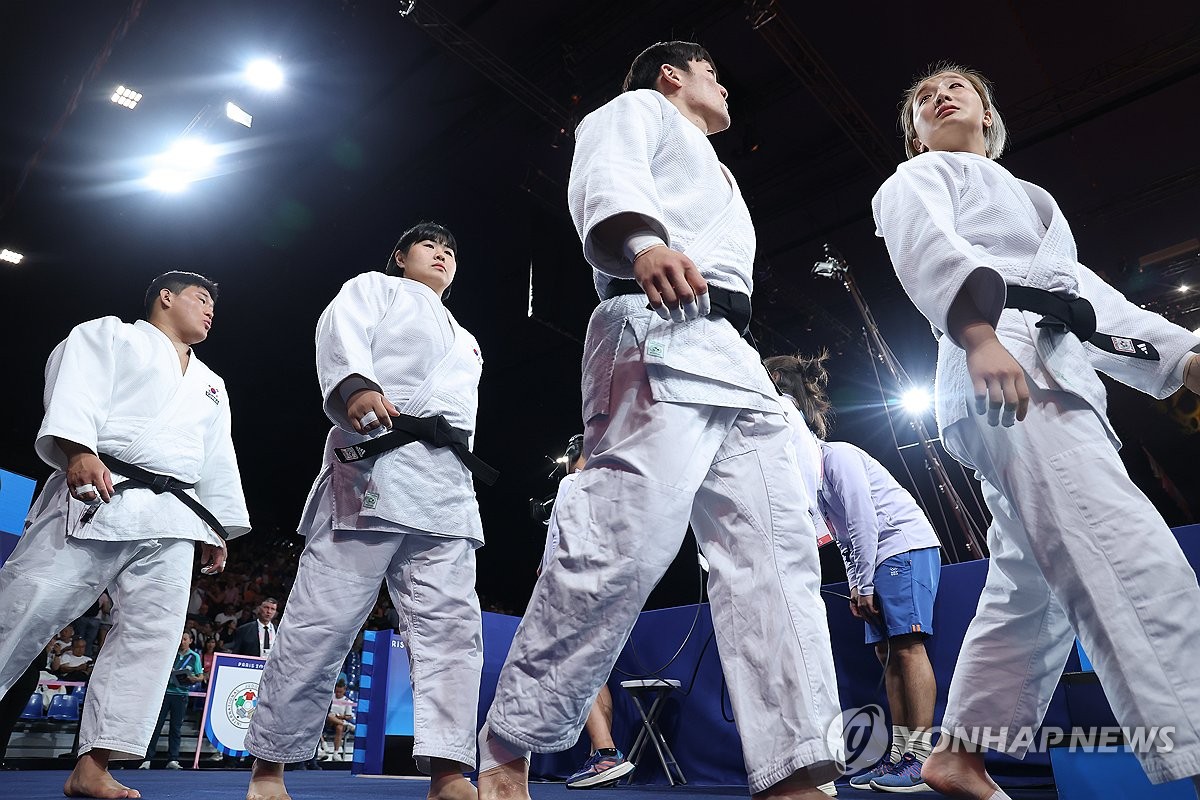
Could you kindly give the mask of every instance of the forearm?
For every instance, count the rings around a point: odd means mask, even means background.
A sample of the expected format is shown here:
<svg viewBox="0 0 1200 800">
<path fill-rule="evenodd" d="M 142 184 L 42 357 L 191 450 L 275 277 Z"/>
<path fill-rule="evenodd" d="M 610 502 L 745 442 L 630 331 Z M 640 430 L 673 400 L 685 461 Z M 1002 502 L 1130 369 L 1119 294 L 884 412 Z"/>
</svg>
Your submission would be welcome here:
<svg viewBox="0 0 1200 800">
<path fill-rule="evenodd" d="M 969 351 L 983 344 L 997 339 L 995 328 L 987 320 L 985 316 L 979 309 L 973 298 L 966 292 L 960 292 L 952 304 L 947 315 L 948 335 L 964 349 Z"/>
<path fill-rule="evenodd" d="M 56 444 L 68 460 L 80 455 L 94 455 L 92 449 L 82 444 L 56 436 L 54 439 Z"/>
</svg>

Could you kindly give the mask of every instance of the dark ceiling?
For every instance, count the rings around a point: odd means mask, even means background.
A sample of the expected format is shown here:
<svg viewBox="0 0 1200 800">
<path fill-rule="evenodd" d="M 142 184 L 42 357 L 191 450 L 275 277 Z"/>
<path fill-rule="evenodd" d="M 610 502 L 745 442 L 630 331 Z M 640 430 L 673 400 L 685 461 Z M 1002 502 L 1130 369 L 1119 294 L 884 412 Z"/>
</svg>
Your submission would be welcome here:
<svg viewBox="0 0 1200 800">
<path fill-rule="evenodd" d="M 846 255 L 892 349 L 914 377 L 931 381 L 935 347 L 927 327 L 902 294 L 870 221 L 869 198 L 902 156 L 894 115 L 899 95 L 924 64 L 944 58 L 975 65 L 991 77 L 1011 131 L 1008 169 L 1053 191 L 1074 227 L 1082 259 L 1126 292 L 1192 329 L 1200 325 L 1200 4 L 1193 2 L 943 4 L 924 10 L 903 3 L 575 2 L 420 0 L 406 17 L 408 3 L 292 0 L 185 3 L 162 0 L 41 0 L 6 3 L 0 13 L 3 121 L 0 125 L 0 245 L 26 254 L 20 266 L 0 265 L 0 340 L 9 382 L 0 429 L 0 464 L 41 478 L 47 471 L 33 455 L 44 359 L 74 323 L 111 313 L 133 320 L 148 280 L 170 267 L 203 271 L 223 286 L 214 332 L 199 355 L 226 378 L 235 408 L 234 430 L 253 519 L 259 529 L 291 529 L 319 463 L 325 427 L 313 370 L 312 332 L 319 312 L 349 276 L 381 265 L 399 231 L 420 218 L 441 219 L 459 236 L 461 267 L 449 307 L 480 341 L 485 357 L 476 452 L 503 470 L 500 484 L 478 490 L 489 542 L 480 557 L 480 591 L 520 608 L 531 586 L 542 534 L 526 515 L 526 499 L 550 492 L 549 464 L 579 424 L 579 345 L 595 296 L 564 203 L 573 122 L 615 95 L 631 57 L 649 43 L 668 38 L 696 39 L 711 50 L 730 94 L 733 128 L 712 140 L 746 194 L 759 234 L 754 331 L 764 354 L 829 347 L 839 437 L 857 442 L 901 474 L 907 465 L 930 503 L 936 502 L 915 447 L 898 454 L 861 336 L 862 321 L 841 286 L 809 275 L 825 241 Z M 1145 453 L 1153 455 L 1196 508 L 1200 415 L 1187 397 L 1159 404 L 1114 385 L 1112 405 L 1131 472 L 1173 523 L 1185 519 L 1151 475 Z M 139 183 L 149 160 L 195 121 L 194 130 L 224 149 L 215 174 L 173 197 L 149 191 Z M 238 77 L 245 60 L 261 54 L 277 56 L 287 72 L 286 88 L 273 94 L 249 91 Z M 250 131 L 200 111 L 233 100 L 255 115 Z M 144 93 L 132 112 L 107 99 L 119 83 Z M 659 603 L 690 598 L 691 578 L 665 593 Z M 899 415 L 895 433 L 901 446 L 915 440 Z"/>
</svg>

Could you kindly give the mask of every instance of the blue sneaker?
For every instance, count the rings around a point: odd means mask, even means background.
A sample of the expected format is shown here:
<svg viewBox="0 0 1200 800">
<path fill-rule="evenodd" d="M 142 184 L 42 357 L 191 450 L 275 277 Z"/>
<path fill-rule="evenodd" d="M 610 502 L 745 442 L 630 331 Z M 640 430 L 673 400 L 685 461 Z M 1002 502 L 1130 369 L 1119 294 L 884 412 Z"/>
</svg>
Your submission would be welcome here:
<svg viewBox="0 0 1200 800">
<path fill-rule="evenodd" d="M 863 789 L 870 788 L 871 781 L 891 771 L 895 765 L 895 762 L 891 761 L 890 757 L 885 756 L 878 764 L 870 770 L 854 777 L 850 779 L 849 784 L 852 788 Z"/>
<path fill-rule="evenodd" d="M 634 770 L 636 765 L 628 760 L 618 749 L 607 749 L 593 754 L 577 772 L 567 779 L 566 786 L 570 789 L 596 788 L 611 785 Z"/>
<path fill-rule="evenodd" d="M 921 764 L 912 753 L 904 753 L 900 761 L 893 766 L 888 772 L 870 781 L 869 787 L 877 791 L 903 793 L 927 792 L 931 790 L 921 777 Z"/>
</svg>

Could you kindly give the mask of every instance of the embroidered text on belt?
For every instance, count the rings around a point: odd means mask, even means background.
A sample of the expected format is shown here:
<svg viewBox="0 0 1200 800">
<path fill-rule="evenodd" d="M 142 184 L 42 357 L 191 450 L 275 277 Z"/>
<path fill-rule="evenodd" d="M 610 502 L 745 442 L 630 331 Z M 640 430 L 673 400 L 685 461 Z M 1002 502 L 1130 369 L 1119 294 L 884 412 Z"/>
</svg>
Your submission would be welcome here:
<svg viewBox="0 0 1200 800">
<path fill-rule="evenodd" d="M 1138 339 L 1097 332 L 1097 322 L 1094 306 L 1084 297 L 1067 299 L 1047 290 L 1018 285 L 1008 285 L 1005 307 L 1027 311 L 1043 315 L 1043 319 L 1037 323 L 1037 327 L 1065 327 L 1081 340 L 1111 354 L 1154 361 L 1160 360 L 1159 353 L 1151 343 Z"/>
<path fill-rule="evenodd" d="M 747 336 L 752 315 L 751 300 L 748 295 L 709 284 L 708 291 L 711 305 L 710 318 L 726 319 L 742 337 Z M 622 279 L 613 279 L 606 287 L 606 300 L 621 295 L 642 294 L 643 290 L 634 280 Z"/>
<path fill-rule="evenodd" d="M 156 494 L 169 493 L 173 495 L 192 511 L 224 540 L 228 538 L 226 530 L 213 514 L 192 496 L 187 494 L 185 490 L 193 488 L 195 484 L 185 482 L 163 475 L 158 474 L 100 452 L 99 458 L 103 464 L 111 470 L 126 478 L 113 486 L 112 496 L 130 488 L 149 488 Z M 94 504 L 81 516 L 81 523 L 85 524 L 91 521 L 100 506 Z"/>
<path fill-rule="evenodd" d="M 499 476 L 498 471 L 473 454 L 468 446 L 469 436 L 466 432 L 452 427 L 442 415 L 420 417 L 401 414 L 392 417 L 392 432 L 352 445 L 335 449 L 336 457 L 343 463 L 355 462 L 421 440 L 435 447 L 447 447 L 453 450 L 461 462 L 474 476 L 487 485 L 493 485 Z"/>
</svg>

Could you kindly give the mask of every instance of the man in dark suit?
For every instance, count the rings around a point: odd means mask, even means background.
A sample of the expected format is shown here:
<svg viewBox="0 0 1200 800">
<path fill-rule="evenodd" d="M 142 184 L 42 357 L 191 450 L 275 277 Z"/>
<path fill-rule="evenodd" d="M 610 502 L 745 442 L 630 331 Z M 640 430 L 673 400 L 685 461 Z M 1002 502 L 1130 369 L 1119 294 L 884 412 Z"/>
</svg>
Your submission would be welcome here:
<svg viewBox="0 0 1200 800">
<path fill-rule="evenodd" d="M 237 630 L 232 644 L 234 652 L 238 654 L 267 657 L 276 637 L 276 629 L 273 623 L 277 610 L 277 600 L 268 597 L 262 600 L 256 609 L 256 619 L 240 626 Z"/>
</svg>

